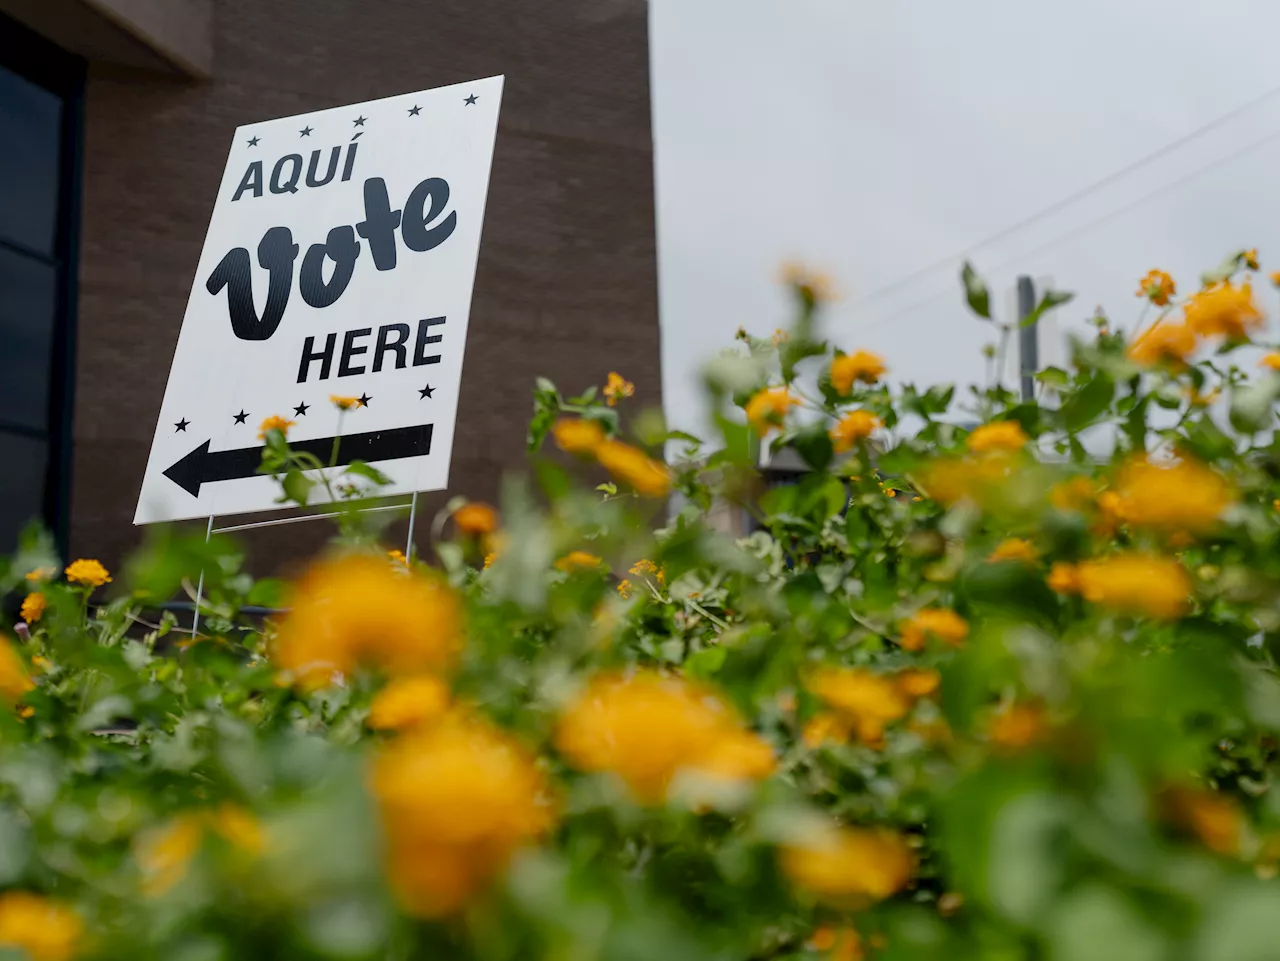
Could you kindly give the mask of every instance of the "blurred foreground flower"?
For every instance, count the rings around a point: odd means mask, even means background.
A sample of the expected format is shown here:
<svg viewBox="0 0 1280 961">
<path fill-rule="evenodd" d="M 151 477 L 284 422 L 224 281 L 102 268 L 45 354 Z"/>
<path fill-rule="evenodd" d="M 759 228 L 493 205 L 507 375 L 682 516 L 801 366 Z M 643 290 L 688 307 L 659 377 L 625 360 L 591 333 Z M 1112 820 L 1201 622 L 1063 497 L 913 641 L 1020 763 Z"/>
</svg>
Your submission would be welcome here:
<svg viewBox="0 0 1280 961">
<path fill-rule="evenodd" d="M 495 879 L 518 848 L 537 839 L 552 826 L 554 814 L 548 787 L 532 756 L 507 735 L 480 718 L 453 715 L 437 725 L 401 738 L 380 754 L 373 767 L 371 785 L 380 809 L 385 833 L 385 854 L 391 886 L 407 911 L 420 917 L 439 917 L 456 913 Z"/>
<path fill-rule="evenodd" d="M 453 520 L 458 530 L 465 535 L 476 536 L 492 534 L 498 529 L 499 519 L 497 510 L 486 503 L 473 501 L 464 504 L 453 513 Z"/>
<path fill-rule="evenodd" d="M 819 725 L 806 732 L 805 739 L 811 744 L 832 735 L 842 739 L 841 731 L 853 734 L 863 743 L 874 748 L 882 747 L 884 730 L 887 725 L 906 716 L 916 698 L 933 693 L 939 680 L 934 671 L 904 672 L 898 675 L 880 675 L 865 669 L 832 667 L 817 670 L 805 685 L 834 712 L 834 719 L 822 720 Z"/>
<path fill-rule="evenodd" d="M 804 843 L 784 847 L 779 855 L 783 870 L 797 886 L 838 907 L 850 909 L 864 908 L 897 892 L 909 883 L 914 867 L 914 858 L 904 838 L 889 830 L 833 827 Z"/>
<path fill-rule="evenodd" d="M 773 387 L 761 390 L 751 397 L 745 408 L 748 421 L 757 433 L 763 436 L 772 429 L 781 427 L 790 409 L 800 402 L 784 387 Z"/>
<path fill-rule="evenodd" d="M 655 498 L 665 497 L 671 490 L 673 479 L 671 471 L 667 465 L 648 456 L 643 451 L 619 441 L 607 440 L 598 446 L 595 453 L 600 464 L 616 478 L 629 485 L 640 495 Z"/>
<path fill-rule="evenodd" d="M 439 678 L 429 675 L 392 679 L 371 701 L 367 724 L 375 730 L 401 730 L 419 726 L 439 719 L 446 713 L 450 700 L 449 688 Z"/>
<path fill-rule="evenodd" d="M 316 564 L 293 588 L 290 611 L 279 628 L 273 647 L 274 662 L 305 687 L 319 687 L 350 675 L 363 663 L 397 674 L 443 671 L 451 664 L 462 643 L 462 612 L 460 602 L 449 587 L 423 574 L 397 572 L 379 558 L 363 555 L 350 555 Z"/>
<path fill-rule="evenodd" d="M 0 948 L 24 952 L 33 961 L 68 961 L 75 955 L 83 934 L 83 922 L 71 908 L 36 894 L 18 890 L 10 890 L 0 895 Z"/>
<path fill-rule="evenodd" d="M 1201 337 L 1222 336 L 1231 339 L 1243 339 L 1262 324 L 1265 318 L 1254 302 L 1252 288 L 1248 283 L 1236 286 L 1227 281 L 1208 287 L 1194 295 L 1183 308 L 1187 326 Z"/>
<path fill-rule="evenodd" d="M 1161 813 L 1168 822 L 1194 836 L 1213 852 L 1229 856 L 1239 854 L 1244 823 L 1244 815 L 1239 805 L 1232 797 L 1203 788 L 1175 787 L 1162 792 L 1157 800 Z"/>
<path fill-rule="evenodd" d="M 925 608 L 912 615 L 901 627 L 899 643 L 905 649 L 911 651 L 923 650 L 928 637 L 932 636 L 952 646 L 960 646 L 968 636 L 969 628 L 967 621 L 950 609 L 942 608 Z"/>
<path fill-rule="evenodd" d="M 1064 593 L 1078 592 L 1087 600 L 1117 613 L 1168 619 L 1181 616 L 1189 607 L 1192 584 L 1184 569 L 1176 560 L 1151 554 L 1127 553 L 1082 563 L 1074 567 L 1061 563 L 1053 565 L 1048 582 L 1054 590 Z"/>
<path fill-rule="evenodd" d="M 1184 460 L 1158 463 L 1147 460 L 1132 461 L 1119 471 L 1114 487 L 1119 499 L 1117 504 L 1119 516 L 1132 525 L 1166 530 L 1204 533 L 1214 528 L 1225 510 L 1235 502 L 1235 496 L 1230 484 L 1216 471 L 1194 461 Z"/>
<path fill-rule="evenodd" d="M 1015 421 L 1006 420 L 982 425 L 973 430 L 967 440 L 967 445 L 972 452 L 981 454 L 996 451 L 1018 451 L 1027 444 L 1029 439 L 1019 423 Z"/>
<path fill-rule="evenodd" d="M 868 411 L 859 409 L 848 412 L 830 431 L 834 449 L 838 454 L 851 450 L 860 442 L 870 437 L 882 424 L 880 419 Z"/>
<path fill-rule="evenodd" d="M 769 745 L 745 728 L 729 706 L 712 693 L 684 680 L 642 672 L 629 676 L 609 674 L 596 677 L 562 715 L 555 730 L 555 745 L 573 765 L 587 771 L 619 774 L 641 803 L 654 804 L 662 802 L 673 779 L 682 769 L 729 780 L 759 780 L 771 774 L 775 761 Z"/>
<path fill-rule="evenodd" d="M 1127 356 L 1136 363 L 1148 367 L 1167 364 L 1176 370 L 1184 369 L 1187 359 L 1197 350 L 1198 340 L 1195 332 L 1185 324 L 1177 323 L 1159 322 L 1141 333 L 1128 347 Z"/>
<path fill-rule="evenodd" d="M 830 366 L 830 381 L 836 392 L 845 397 L 851 393 L 855 382 L 873 385 L 883 377 L 887 370 L 883 360 L 879 355 L 864 350 L 860 350 L 852 354 L 840 354 L 833 359 Z"/>
<path fill-rule="evenodd" d="M 598 421 L 581 418 L 560 418 L 553 424 L 551 431 L 558 446 L 563 450 L 572 454 L 593 454 L 605 440 L 605 431 Z"/>
<path fill-rule="evenodd" d="M 271 415 L 263 420 L 260 426 L 258 438 L 261 440 L 266 440 L 268 433 L 273 430 L 276 430 L 283 434 L 287 435 L 288 430 L 292 427 L 296 425 L 296 421 L 291 421 L 280 415 Z"/>
<path fill-rule="evenodd" d="M 0 696 L 10 702 L 16 701 L 26 693 L 34 688 L 28 669 L 19 652 L 8 639 L 0 634 Z"/>
</svg>

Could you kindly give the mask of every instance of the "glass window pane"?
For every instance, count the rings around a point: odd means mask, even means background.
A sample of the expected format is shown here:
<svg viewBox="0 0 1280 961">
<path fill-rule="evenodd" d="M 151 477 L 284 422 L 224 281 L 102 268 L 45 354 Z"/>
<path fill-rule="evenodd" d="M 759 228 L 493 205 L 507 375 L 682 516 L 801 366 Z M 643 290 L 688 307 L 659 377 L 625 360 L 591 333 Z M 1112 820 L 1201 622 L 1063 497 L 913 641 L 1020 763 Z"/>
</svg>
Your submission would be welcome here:
<svg viewBox="0 0 1280 961">
<path fill-rule="evenodd" d="M 38 430 L 47 429 L 52 343 L 56 297 L 56 271 L 50 266 L 0 247 L 0 426 L 7 422 Z"/>
<path fill-rule="evenodd" d="M 62 104 L 59 97 L 0 66 L 0 236 L 49 256 L 54 253 L 60 168 L 59 161 Z"/>
<path fill-rule="evenodd" d="M 0 490 L 0 555 L 10 554 L 16 546 L 18 534 L 29 522 L 42 516 L 46 472 L 47 444 L 43 441 L 0 431 Z"/>
</svg>

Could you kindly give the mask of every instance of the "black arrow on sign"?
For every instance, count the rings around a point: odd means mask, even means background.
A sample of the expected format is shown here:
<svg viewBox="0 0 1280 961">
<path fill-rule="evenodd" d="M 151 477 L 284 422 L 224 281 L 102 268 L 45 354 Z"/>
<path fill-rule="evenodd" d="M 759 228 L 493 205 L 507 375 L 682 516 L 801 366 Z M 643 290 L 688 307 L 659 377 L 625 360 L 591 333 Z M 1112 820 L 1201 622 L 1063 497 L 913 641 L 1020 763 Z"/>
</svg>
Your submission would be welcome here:
<svg viewBox="0 0 1280 961">
<path fill-rule="evenodd" d="M 198 496 L 202 484 L 257 476 L 265 446 L 210 452 L 211 441 L 207 440 L 162 473 L 192 496 Z M 335 466 L 345 466 L 356 460 L 379 462 L 426 455 L 430 453 L 433 424 L 341 436 L 339 440 L 338 458 Z M 291 450 L 310 453 L 327 465 L 332 454 L 335 437 L 290 442 Z"/>
</svg>

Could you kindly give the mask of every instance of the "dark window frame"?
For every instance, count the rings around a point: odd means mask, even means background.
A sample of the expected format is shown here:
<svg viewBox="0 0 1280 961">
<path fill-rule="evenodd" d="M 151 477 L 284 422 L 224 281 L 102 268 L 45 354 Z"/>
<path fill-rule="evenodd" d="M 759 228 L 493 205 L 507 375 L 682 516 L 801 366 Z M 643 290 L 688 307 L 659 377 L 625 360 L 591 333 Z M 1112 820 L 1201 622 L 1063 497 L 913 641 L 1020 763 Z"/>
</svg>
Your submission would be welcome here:
<svg viewBox="0 0 1280 961">
<path fill-rule="evenodd" d="M 44 518 L 64 555 L 68 548 L 73 464 L 73 425 L 84 131 L 86 62 L 0 13 L 0 65 L 62 98 L 62 138 L 58 191 L 57 235 L 53 258 L 0 239 L 0 243 L 21 254 L 54 265 L 58 271 L 49 389 L 48 454 L 43 506 Z"/>
</svg>

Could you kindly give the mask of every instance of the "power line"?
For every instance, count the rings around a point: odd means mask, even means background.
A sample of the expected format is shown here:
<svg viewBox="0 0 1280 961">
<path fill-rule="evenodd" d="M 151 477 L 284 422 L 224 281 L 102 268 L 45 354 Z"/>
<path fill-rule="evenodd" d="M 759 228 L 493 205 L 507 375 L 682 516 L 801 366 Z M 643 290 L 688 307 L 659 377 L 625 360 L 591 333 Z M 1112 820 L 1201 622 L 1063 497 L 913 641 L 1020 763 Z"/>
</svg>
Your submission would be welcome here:
<svg viewBox="0 0 1280 961">
<path fill-rule="evenodd" d="M 1081 226 L 1028 251 L 1021 252 L 1005 260 L 985 268 L 986 274 L 1004 269 L 1020 261 L 1044 252 L 1066 241 L 1081 235 L 1114 218 L 1130 211 L 1163 194 L 1176 189 L 1212 170 L 1232 162 L 1280 138 L 1280 128 L 1244 147 L 1199 168 L 1180 178 L 1154 190 Z M 920 300 L 883 318 L 863 324 L 853 324 L 850 330 L 866 330 L 878 327 L 946 296 L 956 296 L 957 290 L 952 288 Z"/>
<path fill-rule="evenodd" d="M 1276 86 L 1242 105 L 1216 118 L 1120 169 L 1078 190 L 1072 194 L 982 239 L 951 255 L 919 268 L 875 290 L 854 302 L 851 306 L 857 308 L 880 299 L 887 294 L 906 286 L 936 270 L 953 265 L 972 251 L 992 244 L 1074 204 L 1088 195 L 1121 179 L 1260 105 L 1280 93 L 1280 86 Z"/>
</svg>

